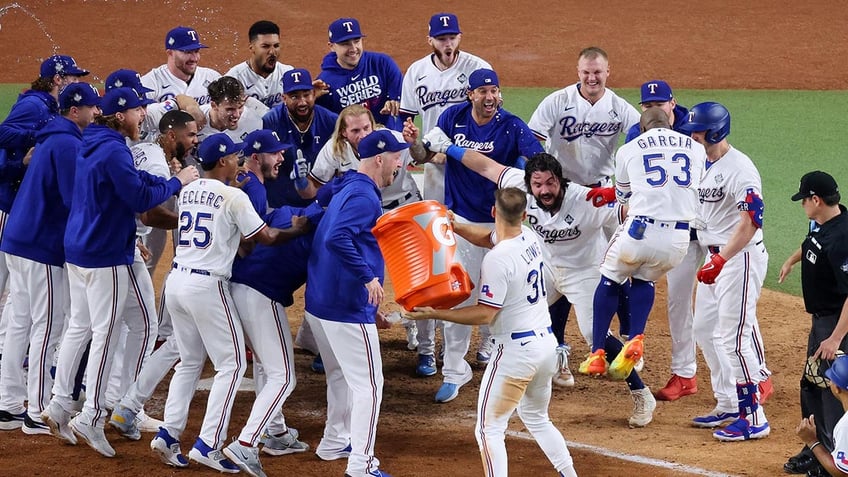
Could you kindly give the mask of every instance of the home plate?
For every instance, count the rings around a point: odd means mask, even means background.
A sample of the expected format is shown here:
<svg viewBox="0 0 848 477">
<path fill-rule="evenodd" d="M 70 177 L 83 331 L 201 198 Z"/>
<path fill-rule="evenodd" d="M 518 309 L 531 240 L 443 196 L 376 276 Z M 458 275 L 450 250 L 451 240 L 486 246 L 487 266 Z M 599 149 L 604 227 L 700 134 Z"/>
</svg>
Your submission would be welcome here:
<svg viewBox="0 0 848 477">
<path fill-rule="evenodd" d="M 250 378 L 243 378 L 239 387 L 239 391 L 255 392 L 254 380 Z M 197 390 L 210 390 L 214 379 L 213 377 L 201 379 L 198 383 Z"/>
</svg>

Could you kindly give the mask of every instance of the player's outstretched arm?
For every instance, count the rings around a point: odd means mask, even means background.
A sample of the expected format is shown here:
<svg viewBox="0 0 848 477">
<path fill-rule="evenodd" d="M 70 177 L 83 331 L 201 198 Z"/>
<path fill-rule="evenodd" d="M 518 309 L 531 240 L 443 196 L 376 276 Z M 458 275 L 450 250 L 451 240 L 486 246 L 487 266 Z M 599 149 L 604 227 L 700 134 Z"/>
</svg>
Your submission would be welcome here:
<svg viewBox="0 0 848 477">
<path fill-rule="evenodd" d="M 412 312 L 407 312 L 405 315 L 407 319 L 414 320 L 435 319 L 444 320 L 460 324 L 471 325 L 482 325 L 491 323 L 495 316 L 501 309 L 487 305 L 481 304 L 474 305 L 455 309 L 448 309 L 444 310 L 427 307 L 415 307 Z"/>
<path fill-rule="evenodd" d="M 491 249 L 494 245 L 491 238 L 492 233 L 492 229 L 484 226 L 459 222 L 455 220 L 455 215 L 452 211 L 448 211 L 448 218 L 455 233 L 461 236 L 470 243 L 479 247 L 487 248 Z"/>
<path fill-rule="evenodd" d="M 479 174 L 492 182 L 497 183 L 500 176 L 506 167 L 501 164 L 474 150 L 462 148 L 454 145 L 449 137 L 439 127 L 435 127 L 425 135 L 423 139 L 423 143 L 428 150 L 435 153 L 444 153 L 449 159 L 458 161 L 468 168 Z"/>
<path fill-rule="evenodd" d="M 795 264 L 801 261 L 802 254 L 802 250 L 800 247 L 789 257 L 788 257 L 781 267 L 778 278 L 778 283 L 783 283 L 785 279 L 791 272 Z"/>
<path fill-rule="evenodd" d="M 311 231 L 311 225 L 306 217 L 302 216 L 292 216 L 292 226 L 286 229 L 281 229 L 273 227 L 265 227 L 253 236 L 257 242 L 270 246 L 278 245 Z"/>
</svg>

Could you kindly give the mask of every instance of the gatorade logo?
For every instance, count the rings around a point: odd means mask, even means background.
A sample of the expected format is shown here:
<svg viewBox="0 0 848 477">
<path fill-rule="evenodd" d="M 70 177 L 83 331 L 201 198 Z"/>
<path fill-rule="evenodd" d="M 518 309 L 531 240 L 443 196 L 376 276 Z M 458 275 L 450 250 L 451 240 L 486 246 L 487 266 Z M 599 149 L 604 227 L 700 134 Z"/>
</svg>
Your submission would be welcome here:
<svg viewBox="0 0 848 477">
<path fill-rule="evenodd" d="M 447 246 L 456 246 L 456 238 L 447 218 L 448 217 L 438 217 L 432 222 L 431 231 L 434 238 L 441 244 Z"/>
</svg>

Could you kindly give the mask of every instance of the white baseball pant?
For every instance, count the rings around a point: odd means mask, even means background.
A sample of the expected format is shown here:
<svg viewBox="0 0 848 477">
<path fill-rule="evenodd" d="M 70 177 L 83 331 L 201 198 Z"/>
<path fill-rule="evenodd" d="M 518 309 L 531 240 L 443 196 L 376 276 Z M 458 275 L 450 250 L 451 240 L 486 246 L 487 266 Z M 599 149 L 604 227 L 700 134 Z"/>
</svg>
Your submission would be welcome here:
<svg viewBox="0 0 848 477">
<path fill-rule="evenodd" d="M 705 258 L 703 249 L 697 241 L 690 240 L 687 252 L 682 261 L 667 273 L 668 305 L 667 303 L 669 328 L 671 337 L 671 372 L 681 377 L 688 378 L 694 377 L 697 369 L 696 360 L 695 340 L 693 328 L 693 297 L 695 289 L 697 271 L 704 262 Z"/>
</svg>

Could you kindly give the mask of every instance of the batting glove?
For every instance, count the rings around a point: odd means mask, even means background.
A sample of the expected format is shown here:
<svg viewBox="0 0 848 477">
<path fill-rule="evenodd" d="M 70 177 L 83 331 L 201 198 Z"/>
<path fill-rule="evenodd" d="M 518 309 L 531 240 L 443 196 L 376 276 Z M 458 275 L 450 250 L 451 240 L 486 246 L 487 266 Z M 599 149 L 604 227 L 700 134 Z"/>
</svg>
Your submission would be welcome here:
<svg viewBox="0 0 848 477">
<path fill-rule="evenodd" d="M 614 187 L 594 187 L 588 192 L 586 198 L 587 201 L 591 201 L 594 207 L 601 207 L 605 205 L 616 201 L 616 192 Z"/>
<path fill-rule="evenodd" d="M 451 140 L 439 127 L 435 127 L 423 136 L 423 144 L 428 150 L 432 152 L 446 154 L 448 148 L 453 145 Z"/>
<path fill-rule="evenodd" d="M 290 174 L 290 179 L 295 182 L 296 189 L 305 189 L 308 184 L 306 178 L 309 172 L 309 165 L 302 152 L 299 148 L 297 151 L 297 158 Z"/>
<path fill-rule="evenodd" d="M 714 284 L 716 279 L 727 260 L 719 254 L 713 254 L 710 258 L 710 262 L 704 265 L 697 273 L 697 280 L 705 284 Z"/>
</svg>

